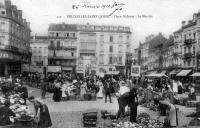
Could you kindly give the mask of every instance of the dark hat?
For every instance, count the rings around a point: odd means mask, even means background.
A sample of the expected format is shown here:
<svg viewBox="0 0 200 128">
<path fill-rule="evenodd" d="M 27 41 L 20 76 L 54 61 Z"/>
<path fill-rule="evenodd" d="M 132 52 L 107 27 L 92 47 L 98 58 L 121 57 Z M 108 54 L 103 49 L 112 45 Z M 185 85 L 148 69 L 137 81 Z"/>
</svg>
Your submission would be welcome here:
<svg viewBox="0 0 200 128">
<path fill-rule="evenodd" d="M 4 105 L 6 106 L 10 106 L 10 101 L 9 100 L 5 100 Z"/>
</svg>

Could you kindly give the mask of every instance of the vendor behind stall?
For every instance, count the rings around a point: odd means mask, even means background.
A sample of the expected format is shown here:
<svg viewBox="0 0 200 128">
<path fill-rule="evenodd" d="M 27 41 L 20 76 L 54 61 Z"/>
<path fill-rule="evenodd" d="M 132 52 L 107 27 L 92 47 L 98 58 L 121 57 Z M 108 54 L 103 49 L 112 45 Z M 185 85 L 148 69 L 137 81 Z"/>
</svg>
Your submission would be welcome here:
<svg viewBox="0 0 200 128">
<path fill-rule="evenodd" d="M 39 122 L 38 123 L 39 128 L 47 128 L 53 125 L 52 124 L 52 123 L 49 111 L 47 105 L 43 103 L 44 102 L 37 100 L 39 99 L 36 99 L 32 96 L 31 95 L 28 99 L 33 105 L 35 109 L 35 113 L 37 118 L 38 118 Z"/>
<path fill-rule="evenodd" d="M 0 107 L 0 126 L 3 126 L 8 125 L 12 123 L 10 120 L 10 116 L 14 116 L 15 117 L 16 116 L 15 113 L 14 114 L 10 108 L 9 109 L 10 105 L 10 103 L 7 99 L 4 103 L 4 106 L 2 107 Z"/>
</svg>

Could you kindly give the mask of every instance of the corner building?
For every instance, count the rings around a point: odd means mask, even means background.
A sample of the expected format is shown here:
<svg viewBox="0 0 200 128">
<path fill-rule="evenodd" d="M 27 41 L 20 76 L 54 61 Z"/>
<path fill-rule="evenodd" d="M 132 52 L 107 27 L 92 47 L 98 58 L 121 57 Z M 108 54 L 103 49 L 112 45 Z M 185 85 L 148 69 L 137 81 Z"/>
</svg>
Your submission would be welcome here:
<svg viewBox="0 0 200 128">
<path fill-rule="evenodd" d="M 18 10 L 16 5 L 12 5 L 12 4 L 10 0 L 1 0 L 0 3 L 0 76 L 5 76 L 10 74 L 14 74 L 21 73 L 21 68 L 23 64 L 27 64 L 30 63 L 31 58 L 30 45 L 30 31 L 31 33 L 30 27 L 30 23 L 26 21 L 27 20 L 22 17 L 22 10 Z"/>
</svg>

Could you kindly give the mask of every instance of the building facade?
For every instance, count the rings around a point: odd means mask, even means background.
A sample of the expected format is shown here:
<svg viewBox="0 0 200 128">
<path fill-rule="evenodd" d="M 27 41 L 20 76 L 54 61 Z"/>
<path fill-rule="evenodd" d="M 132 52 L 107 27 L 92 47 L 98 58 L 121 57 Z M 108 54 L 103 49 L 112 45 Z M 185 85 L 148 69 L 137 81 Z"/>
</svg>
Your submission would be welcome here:
<svg viewBox="0 0 200 128">
<path fill-rule="evenodd" d="M 26 21 L 27 20 L 22 17 L 22 10 L 18 10 L 16 5 L 12 5 L 12 4 L 10 0 L 1 0 L 0 3 L 0 75 L 3 76 L 11 74 L 14 74 L 21 73 L 21 69 L 23 64 L 30 63 L 31 58 L 30 45 L 30 31 L 31 33 L 30 27 L 30 23 Z"/>
<path fill-rule="evenodd" d="M 200 34 L 200 12 L 193 14 L 193 19 L 188 21 L 189 22 L 183 21 L 182 20 L 182 25 L 180 29 L 175 32 L 174 33 L 174 55 L 176 58 L 175 60 L 174 58 L 173 65 L 174 63 L 176 67 L 177 66 L 183 69 L 190 69 L 194 71 L 199 70 L 198 67 L 198 54 L 199 50 Z"/>
<path fill-rule="evenodd" d="M 115 69 L 119 71 L 124 74 L 125 72 L 125 62 L 127 53 L 131 53 L 129 52 L 131 45 L 131 34 L 130 29 L 129 27 L 117 26 L 100 26 L 87 24 L 85 25 L 79 25 L 77 26 L 78 34 L 78 40 L 79 44 L 78 51 L 79 59 L 78 70 L 85 72 L 89 72 L 93 74 L 106 73 Z"/>
<path fill-rule="evenodd" d="M 30 72 L 46 73 L 48 64 L 48 44 L 49 38 L 44 36 L 34 36 L 31 41 L 31 45 L 32 55 L 31 59 Z"/>
<path fill-rule="evenodd" d="M 48 68 L 48 72 L 52 72 L 54 70 L 60 70 L 66 72 L 74 72 L 76 69 L 76 61 L 78 56 L 77 51 L 77 45 L 78 47 L 77 40 L 77 26 L 72 24 L 71 25 L 63 23 L 59 24 L 50 24 L 50 25 L 48 29 Z M 59 69 L 54 69 L 57 68 Z"/>
</svg>

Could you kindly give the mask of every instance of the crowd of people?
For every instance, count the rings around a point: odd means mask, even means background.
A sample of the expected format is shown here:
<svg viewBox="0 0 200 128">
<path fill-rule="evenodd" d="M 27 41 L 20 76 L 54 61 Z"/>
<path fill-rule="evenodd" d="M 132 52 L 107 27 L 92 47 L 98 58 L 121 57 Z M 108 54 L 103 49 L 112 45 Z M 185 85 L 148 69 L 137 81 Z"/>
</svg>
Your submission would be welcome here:
<svg viewBox="0 0 200 128">
<path fill-rule="evenodd" d="M 152 102 L 155 104 L 160 106 L 160 114 L 166 113 L 166 109 L 168 110 L 168 114 L 163 114 L 168 116 L 168 121 L 170 122 L 170 126 L 177 126 L 176 115 L 176 108 L 174 104 L 174 98 L 177 93 L 181 94 L 187 90 L 179 80 L 173 80 L 166 77 L 156 78 L 151 80 L 145 77 L 140 78 L 130 77 L 128 78 L 120 76 L 116 77 L 111 77 L 113 76 L 103 78 L 98 76 L 90 76 L 86 77 L 75 75 L 68 73 L 61 74 L 53 73 L 48 75 L 36 74 L 32 74 L 20 75 L 15 79 L 9 78 L 11 79 L 9 84 L 14 83 L 18 83 L 17 86 L 8 86 L 14 88 L 13 90 L 21 94 L 21 97 L 26 101 L 27 97 L 33 103 L 36 108 L 41 106 L 39 101 L 35 102 L 34 97 L 28 97 L 28 92 L 26 87 L 24 86 L 22 81 L 28 82 L 30 86 L 42 89 L 41 90 L 41 98 L 44 99 L 47 92 L 53 93 L 53 98 L 52 96 L 53 101 L 58 102 L 65 100 L 70 100 L 70 96 L 75 96 L 77 100 L 85 100 L 85 95 L 89 93 L 95 94 L 97 98 L 105 98 L 105 103 L 107 103 L 107 99 L 108 97 L 111 104 L 113 96 L 117 98 L 119 106 L 118 114 L 116 115 L 118 120 L 125 115 L 125 107 L 129 106 L 130 110 L 130 122 L 136 122 L 137 113 L 137 109 L 139 104 L 147 104 Z M 188 87 L 189 91 L 189 97 L 195 98 L 195 93 L 193 85 Z M 7 95 L 10 93 L 9 89 L 2 87 L 2 92 Z M 48 114 L 46 115 L 50 118 Z"/>
</svg>

